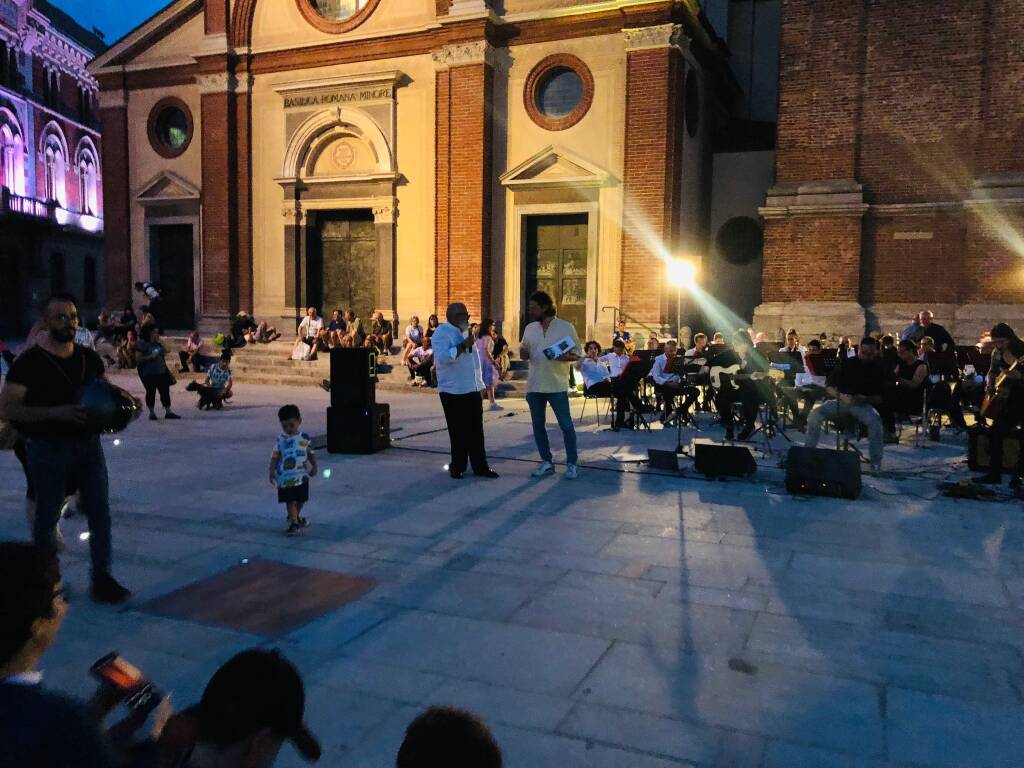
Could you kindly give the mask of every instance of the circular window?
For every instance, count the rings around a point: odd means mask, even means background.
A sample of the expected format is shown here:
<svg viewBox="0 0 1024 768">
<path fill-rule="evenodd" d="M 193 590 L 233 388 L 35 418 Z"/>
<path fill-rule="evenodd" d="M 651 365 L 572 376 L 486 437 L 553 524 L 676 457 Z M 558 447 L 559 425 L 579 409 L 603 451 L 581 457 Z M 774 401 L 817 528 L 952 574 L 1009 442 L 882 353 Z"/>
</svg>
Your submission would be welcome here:
<svg viewBox="0 0 1024 768">
<path fill-rule="evenodd" d="M 307 21 L 319 30 L 335 34 L 348 31 L 361 24 L 377 5 L 380 0 L 296 0 L 299 10 Z"/>
<path fill-rule="evenodd" d="M 557 54 L 544 59 L 535 66 L 528 76 L 524 92 L 525 108 L 533 121 L 547 130 L 564 130 L 579 122 L 589 110 L 593 99 L 594 85 L 592 76 L 586 65 L 577 57 L 567 54 Z"/>
<path fill-rule="evenodd" d="M 716 239 L 717 250 L 724 260 L 733 265 L 742 266 L 749 264 L 761 258 L 763 250 L 763 233 L 760 225 L 755 219 L 748 217 L 736 217 L 729 220 L 719 229 Z"/>
<path fill-rule="evenodd" d="M 685 103 L 684 107 L 685 117 L 685 122 L 688 134 L 692 138 L 696 136 L 698 128 L 700 116 L 700 93 L 697 74 L 693 69 L 690 69 L 686 77 L 685 84 Z"/>
<path fill-rule="evenodd" d="M 149 139 L 154 150 L 163 157 L 172 158 L 183 154 L 191 142 L 193 134 L 193 122 L 191 113 L 187 105 L 179 99 L 169 96 L 157 103 L 151 111 L 148 126 Z"/>
</svg>

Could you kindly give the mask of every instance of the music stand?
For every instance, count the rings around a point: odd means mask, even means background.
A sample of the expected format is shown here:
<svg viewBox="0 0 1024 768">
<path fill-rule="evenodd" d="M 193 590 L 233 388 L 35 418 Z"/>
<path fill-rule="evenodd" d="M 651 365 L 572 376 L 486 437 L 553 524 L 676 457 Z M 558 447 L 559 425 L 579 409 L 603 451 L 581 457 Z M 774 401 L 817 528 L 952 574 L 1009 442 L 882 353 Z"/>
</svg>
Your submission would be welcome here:
<svg viewBox="0 0 1024 768">
<path fill-rule="evenodd" d="M 930 375 L 938 375 L 943 378 L 954 379 L 959 376 L 959 369 L 955 354 L 952 350 L 939 352 L 939 351 L 929 353 L 926 358 Z"/>
</svg>

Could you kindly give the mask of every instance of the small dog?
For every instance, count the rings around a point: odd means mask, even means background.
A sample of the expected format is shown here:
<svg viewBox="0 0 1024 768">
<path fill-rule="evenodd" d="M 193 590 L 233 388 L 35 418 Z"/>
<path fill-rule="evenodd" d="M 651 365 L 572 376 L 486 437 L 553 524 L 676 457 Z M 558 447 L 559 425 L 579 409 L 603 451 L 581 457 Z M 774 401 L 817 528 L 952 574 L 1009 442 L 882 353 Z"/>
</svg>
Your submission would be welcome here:
<svg viewBox="0 0 1024 768">
<path fill-rule="evenodd" d="M 196 381 L 193 381 L 186 386 L 186 390 L 199 393 L 199 399 L 196 407 L 201 410 L 222 409 L 224 399 L 221 395 L 220 391 L 215 388 L 203 385 Z"/>
</svg>

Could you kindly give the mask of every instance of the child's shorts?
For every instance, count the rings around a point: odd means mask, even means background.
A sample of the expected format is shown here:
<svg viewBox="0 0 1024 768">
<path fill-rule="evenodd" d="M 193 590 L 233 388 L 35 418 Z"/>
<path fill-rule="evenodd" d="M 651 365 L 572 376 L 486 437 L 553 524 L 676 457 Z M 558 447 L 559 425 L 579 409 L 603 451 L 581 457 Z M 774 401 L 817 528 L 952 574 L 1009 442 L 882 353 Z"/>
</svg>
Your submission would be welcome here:
<svg viewBox="0 0 1024 768">
<path fill-rule="evenodd" d="M 278 489 L 278 499 L 279 503 L 285 504 L 294 502 L 303 503 L 307 502 L 309 497 L 309 483 L 304 481 L 301 485 L 287 487 Z"/>
</svg>

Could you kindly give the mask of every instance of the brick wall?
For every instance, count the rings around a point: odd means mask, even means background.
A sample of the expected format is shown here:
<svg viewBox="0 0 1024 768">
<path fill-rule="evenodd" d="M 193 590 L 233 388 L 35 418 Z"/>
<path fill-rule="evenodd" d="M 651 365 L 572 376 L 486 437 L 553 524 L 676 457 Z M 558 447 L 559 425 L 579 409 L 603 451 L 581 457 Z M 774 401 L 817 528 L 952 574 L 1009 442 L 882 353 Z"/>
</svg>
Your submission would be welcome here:
<svg viewBox="0 0 1024 768">
<path fill-rule="evenodd" d="M 102 145 L 100 149 L 102 160 L 102 189 L 104 220 L 104 237 L 105 301 L 108 306 L 122 307 L 131 302 L 130 194 L 129 185 L 129 137 L 126 107 L 111 107 L 100 110 L 102 129 Z"/>
<path fill-rule="evenodd" d="M 237 307 L 236 290 L 237 283 L 236 230 L 233 224 L 235 217 L 235 188 L 232 158 L 235 152 L 233 111 L 230 102 L 233 96 L 224 92 L 203 94 L 200 99 L 203 131 L 201 152 L 202 162 L 202 265 L 203 275 L 202 314 L 206 316 L 227 315 Z"/>
<path fill-rule="evenodd" d="M 436 74 L 436 265 L 435 292 L 438 314 L 442 314 L 451 301 L 465 302 L 472 316 L 480 318 L 490 313 L 491 256 L 490 251 L 492 101 L 493 69 L 483 63 L 454 67 Z"/>
<path fill-rule="evenodd" d="M 859 217 L 842 217 L 820 218 L 803 216 L 778 219 L 770 219 L 765 222 L 765 253 L 772 256 L 765 259 L 763 273 L 763 293 L 766 301 L 857 301 L 860 278 L 861 222 Z"/>
<path fill-rule="evenodd" d="M 253 309 L 252 209 L 252 185 L 250 160 L 251 156 L 251 106 L 249 93 L 241 93 L 235 95 L 237 149 L 235 154 L 236 158 L 235 191 L 237 202 L 236 208 L 237 216 L 237 305 L 239 309 L 245 309 L 251 313 Z"/>
<path fill-rule="evenodd" d="M 621 307 L 624 312 L 644 323 L 657 325 L 669 321 L 665 267 L 657 251 L 670 255 L 679 241 L 678 212 L 680 198 L 682 125 L 680 103 L 682 89 L 683 62 L 678 52 L 669 47 L 628 52 L 627 57 L 626 112 L 625 119 L 624 200 L 622 255 Z"/>
<path fill-rule="evenodd" d="M 870 217 L 865 221 L 864 230 L 861 303 L 866 306 L 884 302 L 959 303 L 963 297 L 963 280 L 962 267 L 966 233 L 962 216 L 956 212 L 928 216 Z"/>
</svg>

